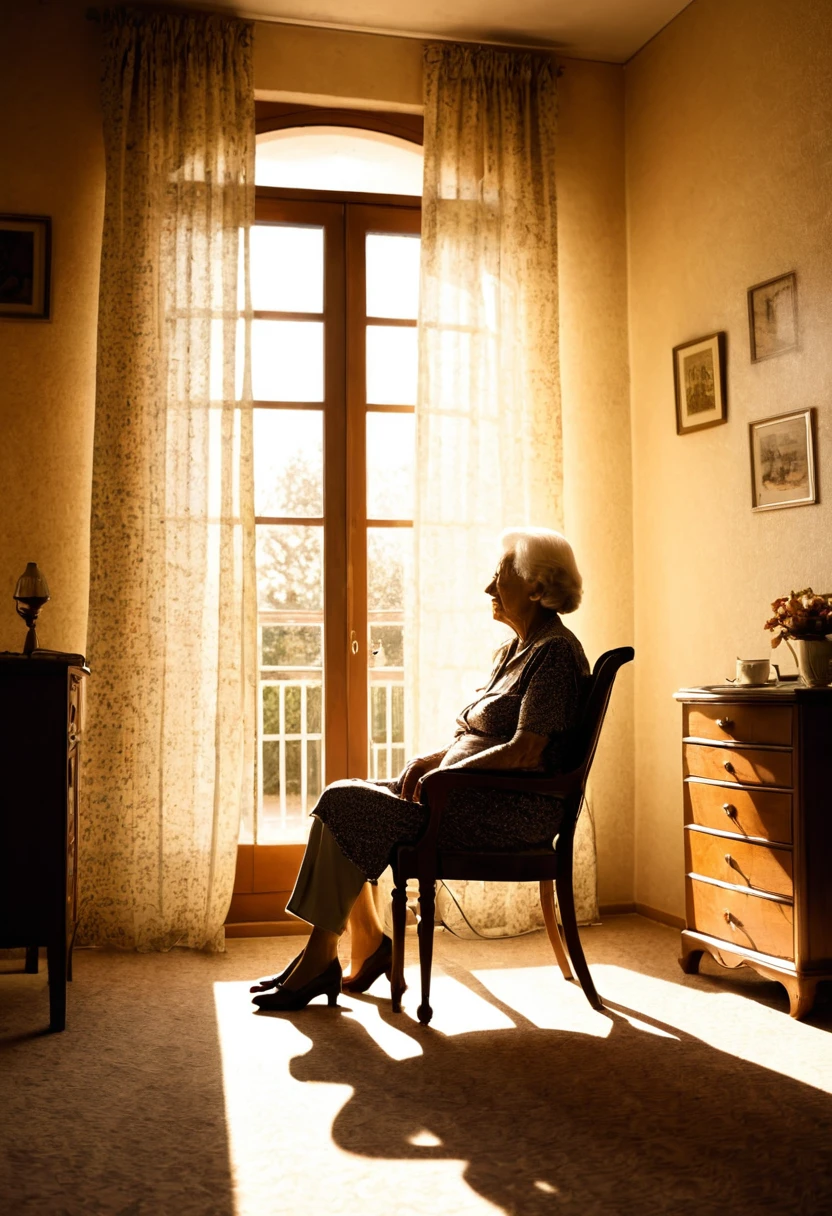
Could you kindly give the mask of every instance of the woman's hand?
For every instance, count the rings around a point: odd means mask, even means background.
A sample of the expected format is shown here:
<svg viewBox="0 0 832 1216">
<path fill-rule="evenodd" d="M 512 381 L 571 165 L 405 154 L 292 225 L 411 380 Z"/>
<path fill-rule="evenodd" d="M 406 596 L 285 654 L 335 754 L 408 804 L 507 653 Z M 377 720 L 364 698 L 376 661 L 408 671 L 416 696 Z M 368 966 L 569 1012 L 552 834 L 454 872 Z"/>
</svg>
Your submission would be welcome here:
<svg viewBox="0 0 832 1216">
<path fill-rule="evenodd" d="M 446 752 L 442 751 L 423 757 L 416 757 L 408 763 L 399 778 L 400 788 L 400 798 L 411 801 L 419 801 L 418 788 L 423 777 L 429 772 L 438 767 Z"/>
</svg>

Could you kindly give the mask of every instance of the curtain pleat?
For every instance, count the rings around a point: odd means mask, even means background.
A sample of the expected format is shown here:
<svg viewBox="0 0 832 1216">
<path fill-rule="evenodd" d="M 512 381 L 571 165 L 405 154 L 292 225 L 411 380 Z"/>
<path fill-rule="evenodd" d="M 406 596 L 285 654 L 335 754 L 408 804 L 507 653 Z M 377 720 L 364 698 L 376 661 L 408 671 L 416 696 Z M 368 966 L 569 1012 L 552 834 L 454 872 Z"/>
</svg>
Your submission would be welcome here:
<svg viewBox="0 0 832 1216">
<path fill-rule="evenodd" d="M 488 676 L 490 653 L 505 636 L 493 623 L 484 591 L 499 558 L 497 536 L 505 526 L 529 524 L 562 530 L 562 443 L 559 358 L 557 213 L 555 171 L 557 112 L 556 72 L 550 56 L 448 44 L 429 45 L 425 52 L 425 141 L 417 415 L 417 485 L 414 523 L 415 585 L 408 607 L 411 750 L 424 751 L 447 745 L 449 724 Z M 541 922 L 536 894 L 520 886 L 453 883 L 453 890 L 468 919 L 490 934 L 520 932 Z M 576 900 L 584 920 L 594 913 L 594 850 L 588 821 L 578 836 Z"/>
<path fill-rule="evenodd" d="M 240 814 L 251 815 L 253 795 L 256 652 L 252 424 L 246 317 L 249 233 L 254 207 L 254 106 L 251 24 L 212 16 L 118 9 L 105 15 L 102 97 L 107 178 L 101 276 L 92 502 L 88 652 L 92 670 L 87 709 L 80 840 L 81 940 L 143 949 L 222 948 L 224 920 L 232 892 Z"/>
</svg>

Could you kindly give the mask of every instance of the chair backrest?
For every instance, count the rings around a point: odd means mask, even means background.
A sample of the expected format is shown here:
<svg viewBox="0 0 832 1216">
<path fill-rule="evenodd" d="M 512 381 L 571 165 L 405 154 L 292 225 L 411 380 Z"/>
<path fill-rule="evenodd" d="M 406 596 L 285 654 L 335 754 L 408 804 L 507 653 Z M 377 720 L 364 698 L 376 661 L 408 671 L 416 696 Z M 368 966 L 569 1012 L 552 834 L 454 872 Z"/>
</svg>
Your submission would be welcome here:
<svg viewBox="0 0 832 1216">
<path fill-rule="evenodd" d="M 634 659 L 634 649 L 630 647 L 621 647 L 606 652 L 599 657 L 595 664 L 592 674 L 586 681 L 582 711 L 578 723 L 572 730 L 568 748 L 572 772 L 582 771 L 582 793 L 594 758 L 616 675 L 621 666 Z"/>
</svg>

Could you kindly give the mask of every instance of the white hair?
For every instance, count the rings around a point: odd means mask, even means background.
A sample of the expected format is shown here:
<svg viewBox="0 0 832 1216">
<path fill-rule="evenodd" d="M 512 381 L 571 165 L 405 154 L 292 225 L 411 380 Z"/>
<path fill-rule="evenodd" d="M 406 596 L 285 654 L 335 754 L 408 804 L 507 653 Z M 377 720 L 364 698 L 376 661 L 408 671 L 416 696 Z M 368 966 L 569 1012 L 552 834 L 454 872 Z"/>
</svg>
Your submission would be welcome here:
<svg viewBox="0 0 832 1216">
<path fill-rule="evenodd" d="M 537 582 L 542 586 L 541 605 L 561 613 L 568 613 L 577 609 L 582 599 L 582 581 L 571 545 L 562 535 L 549 529 L 529 527 L 509 529 L 502 532 L 500 539 L 504 553 L 512 555 L 514 570 L 524 579 Z"/>
</svg>

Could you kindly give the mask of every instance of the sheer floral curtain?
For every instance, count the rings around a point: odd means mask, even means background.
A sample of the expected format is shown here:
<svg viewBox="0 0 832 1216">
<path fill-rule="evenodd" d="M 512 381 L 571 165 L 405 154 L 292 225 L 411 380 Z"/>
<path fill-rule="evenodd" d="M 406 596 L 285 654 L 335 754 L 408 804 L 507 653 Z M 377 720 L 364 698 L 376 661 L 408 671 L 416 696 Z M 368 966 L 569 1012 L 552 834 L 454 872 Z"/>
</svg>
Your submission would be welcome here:
<svg viewBox="0 0 832 1216">
<path fill-rule="evenodd" d="M 505 635 L 496 633 L 483 591 L 498 560 L 497 534 L 507 525 L 529 523 L 559 529 L 562 525 L 562 454 L 558 327 L 558 268 L 555 169 L 557 109 L 556 72 L 550 56 L 440 43 L 425 48 L 425 168 L 423 200 L 419 383 L 417 410 L 417 489 L 414 527 L 416 586 L 411 606 L 412 721 L 417 751 L 447 744 L 448 725 L 488 674 L 490 654 Z M 538 922 L 537 888 L 454 882 L 452 890 L 467 918 L 489 933 L 520 932 Z M 579 916 L 588 920 L 595 912 L 595 871 L 591 824 L 585 815 L 576 842 L 576 900 Z M 447 892 L 439 894 L 445 915 L 464 923 Z"/>
<path fill-rule="evenodd" d="M 103 113 L 107 177 L 101 279 L 92 505 L 89 658 L 92 669 L 87 714 L 81 831 L 81 935 L 85 941 L 150 950 L 178 945 L 222 949 L 224 920 L 233 885 L 239 821 L 253 796 L 256 629 L 254 588 L 251 402 L 244 345 L 248 242 L 254 202 L 254 107 L 251 24 L 207 15 L 116 9 L 104 17 Z"/>
</svg>

